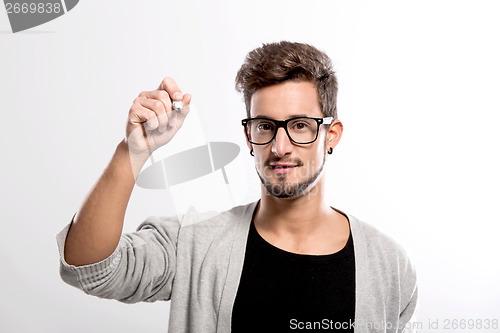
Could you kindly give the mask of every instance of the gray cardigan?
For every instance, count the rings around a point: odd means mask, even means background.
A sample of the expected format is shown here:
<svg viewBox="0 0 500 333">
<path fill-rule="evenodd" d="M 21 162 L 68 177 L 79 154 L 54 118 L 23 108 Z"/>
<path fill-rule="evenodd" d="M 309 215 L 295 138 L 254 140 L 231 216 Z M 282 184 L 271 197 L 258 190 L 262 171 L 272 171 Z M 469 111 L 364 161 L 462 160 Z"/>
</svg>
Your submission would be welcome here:
<svg viewBox="0 0 500 333">
<path fill-rule="evenodd" d="M 123 234 L 115 251 L 107 258 L 98 263 L 77 267 L 67 264 L 64 259 L 64 246 L 70 223 L 56 236 L 61 258 L 60 275 L 65 282 L 95 296 L 114 299 L 127 303 L 144 301 L 171 300 L 169 326 L 169 332 L 197 332 L 201 333 L 218 332 L 230 333 L 232 309 L 241 276 L 249 227 L 257 201 L 219 214 L 202 215 L 193 210 L 188 211 L 182 218 L 172 217 L 151 217 L 141 224 L 135 233 Z M 415 332 L 418 325 L 414 317 L 417 300 L 417 284 L 415 270 L 401 246 L 369 225 L 348 214 L 355 250 L 356 287 L 355 312 L 355 333 L 366 332 Z"/>
</svg>

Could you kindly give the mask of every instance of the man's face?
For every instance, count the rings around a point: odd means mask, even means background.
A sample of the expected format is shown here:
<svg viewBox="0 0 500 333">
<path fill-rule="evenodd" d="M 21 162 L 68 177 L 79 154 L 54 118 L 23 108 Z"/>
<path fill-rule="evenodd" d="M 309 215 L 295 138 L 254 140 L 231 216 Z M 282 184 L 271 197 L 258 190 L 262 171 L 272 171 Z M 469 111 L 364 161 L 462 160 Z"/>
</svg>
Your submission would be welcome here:
<svg viewBox="0 0 500 333">
<path fill-rule="evenodd" d="M 247 142 L 250 149 L 254 149 L 256 168 L 257 172 L 266 190 L 270 194 L 280 198 L 288 198 L 309 193 L 319 180 L 325 160 L 327 148 L 325 138 L 328 129 L 328 125 L 321 125 L 317 140 L 309 144 L 296 144 L 289 139 L 284 128 L 279 128 L 273 141 L 264 145 L 253 145 Z M 250 112 L 251 118 L 260 117 L 265 117 L 277 120 L 285 120 L 299 116 L 322 118 L 324 117 L 318 101 L 317 90 L 313 83 L 305 82 L 285 81 L 285 82 L 260 89 L 254 93 L 251 99 L 251 107 Z"/>
</svg>

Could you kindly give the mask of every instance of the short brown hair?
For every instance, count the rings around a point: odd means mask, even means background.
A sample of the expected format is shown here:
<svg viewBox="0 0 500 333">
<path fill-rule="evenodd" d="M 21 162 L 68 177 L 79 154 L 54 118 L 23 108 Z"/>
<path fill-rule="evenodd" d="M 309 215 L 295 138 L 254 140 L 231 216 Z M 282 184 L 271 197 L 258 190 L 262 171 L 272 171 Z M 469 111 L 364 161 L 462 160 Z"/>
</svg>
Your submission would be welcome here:
<svg viewBox="0 0 500 333">
<path fill-rule="evenodd" d="M 250 105 L 251 97 L 258 89 L 290 80 L 312 82 L 317 89 L 319 102 L 324 115 L 337 119 L 337 109 L 336 105 L 338 88 L 337 81 L 330 58 L 323 52 L 308 44 L 281 41 L 274 43 L 265 44 L 249 52 L 236 77 L 235 86 L 238 92 L 243 93 L 248 117 L 250 117 Z"/>
</svg>

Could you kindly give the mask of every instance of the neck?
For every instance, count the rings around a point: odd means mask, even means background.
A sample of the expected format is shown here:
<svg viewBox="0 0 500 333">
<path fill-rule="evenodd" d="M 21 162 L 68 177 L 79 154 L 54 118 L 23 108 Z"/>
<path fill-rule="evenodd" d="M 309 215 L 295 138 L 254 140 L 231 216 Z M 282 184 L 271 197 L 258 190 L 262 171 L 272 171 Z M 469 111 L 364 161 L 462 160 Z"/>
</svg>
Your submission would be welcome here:
<svg viewBox="0 0 500 333">
<path fill-rule="evenodd" d="M 297 197 L 283 199 L 272 196 L 262 186 L 262 195 L 254 220 L 255 225 L 261 229 L 277 235 L 295 235 L 297 236 L 314 234 L 314 232 L 321 232 L 331 221 L 335 213 L 326 202 L 324 195 L 323 179 L 321 179 L 309 192 Z"/>
</svg>

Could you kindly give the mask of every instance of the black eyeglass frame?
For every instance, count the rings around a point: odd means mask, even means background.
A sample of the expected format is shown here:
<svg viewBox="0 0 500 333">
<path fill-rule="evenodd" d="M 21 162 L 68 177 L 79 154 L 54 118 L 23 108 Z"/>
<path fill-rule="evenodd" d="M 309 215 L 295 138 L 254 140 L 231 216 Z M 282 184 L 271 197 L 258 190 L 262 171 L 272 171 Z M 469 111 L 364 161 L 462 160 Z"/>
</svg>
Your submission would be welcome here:
<svg viewBox="0 0 500 333">
<path fill-rule="evenodd" d="M 301 116 L 299 117 L 295 117 L 285 120 L 280 121 L 269 118 L 264 117 L 248 118 L 244 119 L 241 121 L 244 128 L 247 139 L 251 144 L 260 145 L 264 145 L 268 144 L 274 140 L 279 128 L 283 127 L 289 139 L 293 142 L 297 144 L 308 144 L 312 143 L 316 141 L 318 137 L 320 126 L 321 124 L 329 125 L 333 121 L 333 117 L 326 117 L 322 118 L 308 117 Z M 292 139 L 288 131 L 287 126 L 288 122 L 298 119 L 303 119 L 303 118 L 315 120 L 318 124 L 315 138 L 311 141 L 303 143 L 300 143 Z M 247 127 L 248 122 L 253 120 L 257 120 L 259 119 L 267 120 L 272 122 L 276 125 L 273 137 L 269 141 L 265 143 L 256 143 L 251 141 L 249 137 L 248 130 L 248 125 Z"/>
</svg>

